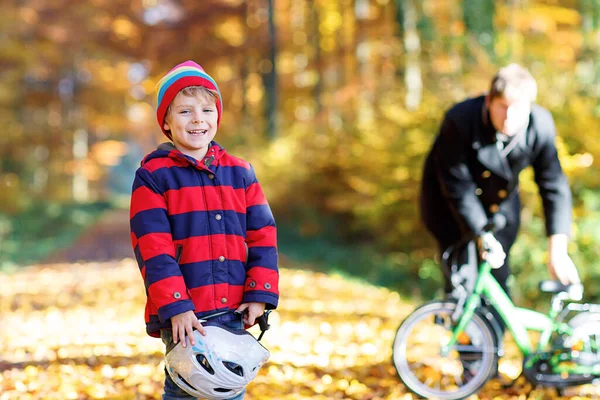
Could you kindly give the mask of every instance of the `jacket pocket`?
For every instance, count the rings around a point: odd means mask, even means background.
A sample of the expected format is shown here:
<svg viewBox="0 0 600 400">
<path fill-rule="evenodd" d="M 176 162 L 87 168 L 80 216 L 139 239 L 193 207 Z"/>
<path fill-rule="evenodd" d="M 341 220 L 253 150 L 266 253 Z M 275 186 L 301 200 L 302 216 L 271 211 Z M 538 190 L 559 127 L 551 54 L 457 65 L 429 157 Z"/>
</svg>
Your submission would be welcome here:
<svg viewBox="0 0 600 400">
<path fill-rule="evenodd" d="M 183 245 L 179 244 L 177 246 L 176 244 L 175 259 L 179 265 L 182 254 L 183 249 Z"/>
</svg>

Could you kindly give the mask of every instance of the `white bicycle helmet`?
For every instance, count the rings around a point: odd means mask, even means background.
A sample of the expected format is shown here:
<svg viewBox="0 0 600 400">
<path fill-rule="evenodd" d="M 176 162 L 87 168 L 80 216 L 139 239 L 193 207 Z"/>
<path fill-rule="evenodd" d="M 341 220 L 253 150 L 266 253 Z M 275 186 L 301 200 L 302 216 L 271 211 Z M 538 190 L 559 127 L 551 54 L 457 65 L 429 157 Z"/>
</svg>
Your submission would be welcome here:
<svg viewBox="0 0 600 400">
<path fill-rule="evenodd" d="M 195 346 L 191 346 L 186 336 L 187 344 L 185 348 L 179 343 L 166 355 L 165 360 L 168 373 L 176 385 L 189 394 L 193 396 L 210 400 L 229 399 L 240 393 L 256 376 L 260 367 L 267 361 L 270 355 L 269 351 L 256 340 L 253 335 L 245 331 L 235 331 L 217 323 L 205 323 L 206 336 L 202 336 L 198 331 L 194 331 Z"/>
</svg>

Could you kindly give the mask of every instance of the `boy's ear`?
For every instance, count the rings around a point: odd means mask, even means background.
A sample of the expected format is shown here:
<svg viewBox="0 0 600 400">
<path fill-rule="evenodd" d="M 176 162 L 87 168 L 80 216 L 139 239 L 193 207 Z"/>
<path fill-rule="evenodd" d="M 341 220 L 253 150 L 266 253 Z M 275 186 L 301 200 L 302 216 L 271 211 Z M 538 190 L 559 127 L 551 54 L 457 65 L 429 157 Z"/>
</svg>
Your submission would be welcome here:
<svg viewBox="0 0 600 400">
<path fill-rule="evenodd" d="M 168 122 L 165 121 L 163 125 L 163 129 L 166 131 L 167 131 L 171 130 L 169 129 L 169 125 Z"/>
</svg>

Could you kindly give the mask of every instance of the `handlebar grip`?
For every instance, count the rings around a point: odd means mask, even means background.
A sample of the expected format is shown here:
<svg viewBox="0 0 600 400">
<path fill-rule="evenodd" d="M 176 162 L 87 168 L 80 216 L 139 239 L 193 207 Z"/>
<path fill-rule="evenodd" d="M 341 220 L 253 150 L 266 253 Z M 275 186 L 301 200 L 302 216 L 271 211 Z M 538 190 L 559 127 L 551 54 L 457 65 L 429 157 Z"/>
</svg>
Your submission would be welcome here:
<svg viewBox="0 0 600 400">
<path fill-rule="evenodd" d="M 268 320 L 267 315 L 266 313 L 256 319 L 256 321 L 259 325 L 261 331 L 265 331 L 269 329 L 270 327 L 269 323 L 268 325 Z"/>
</svg>

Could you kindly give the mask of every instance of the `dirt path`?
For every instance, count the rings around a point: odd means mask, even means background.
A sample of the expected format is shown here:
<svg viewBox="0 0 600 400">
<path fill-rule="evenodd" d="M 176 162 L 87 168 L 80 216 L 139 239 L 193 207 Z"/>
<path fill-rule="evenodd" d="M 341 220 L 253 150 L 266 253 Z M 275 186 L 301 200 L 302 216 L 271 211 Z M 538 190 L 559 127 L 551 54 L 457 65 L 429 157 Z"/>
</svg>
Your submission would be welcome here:
<svg viewBox="0 0 600 400">
<path fill-rule="evenodd" d="M 115 210 L 107 213 L 70 247 L 49 257 L 45 264 L 24 269 L 12 275 L 0 274 L 0 400 L 43 399 L 114 399 L 159 400 L 162 389 L 163 370 L 161 341 L 145 335 L 143 320 L 144 288 L 129 245 L 128 210 Z M 415 307 L 393 291 L 333 275 L 310 272 L 310 266 L 295 265 L 283 260 L 281 267 L 281 301 L 279 309 L 271 318 L 272 329 L 265 336 L 264 343 L 271 352 L 270 361 L 249 389 L 247 399 L 310 400 L 346 399 L 351 400 L 382 400 L 413 399 L 400 382 L 391 363 L 391 344 L 398 324 Z M 489 382 L 479 395 L 471 398 L 514 400 L 558 398 L 553 390 L 533 387 L 522 380 L 507 391 L 496 381 Z M 504 357 L 501 370 L 520 368 L 520 360 Z M 598 398 L 599 391 L 587 388 L 587 395 L 571 398 Z"/>
<path fill-rule="evenodd" d="M 67 263 L 73 262 L 106 261 L 120 260 L 133 257 L 129 232 L 129 211 L 125 209 L 118 209 L 109 211 L 101 217 L 97 223 L 91 226 L 69 247 L 56 252 L 47 257 L 41 264 Z"/>
</svg>

